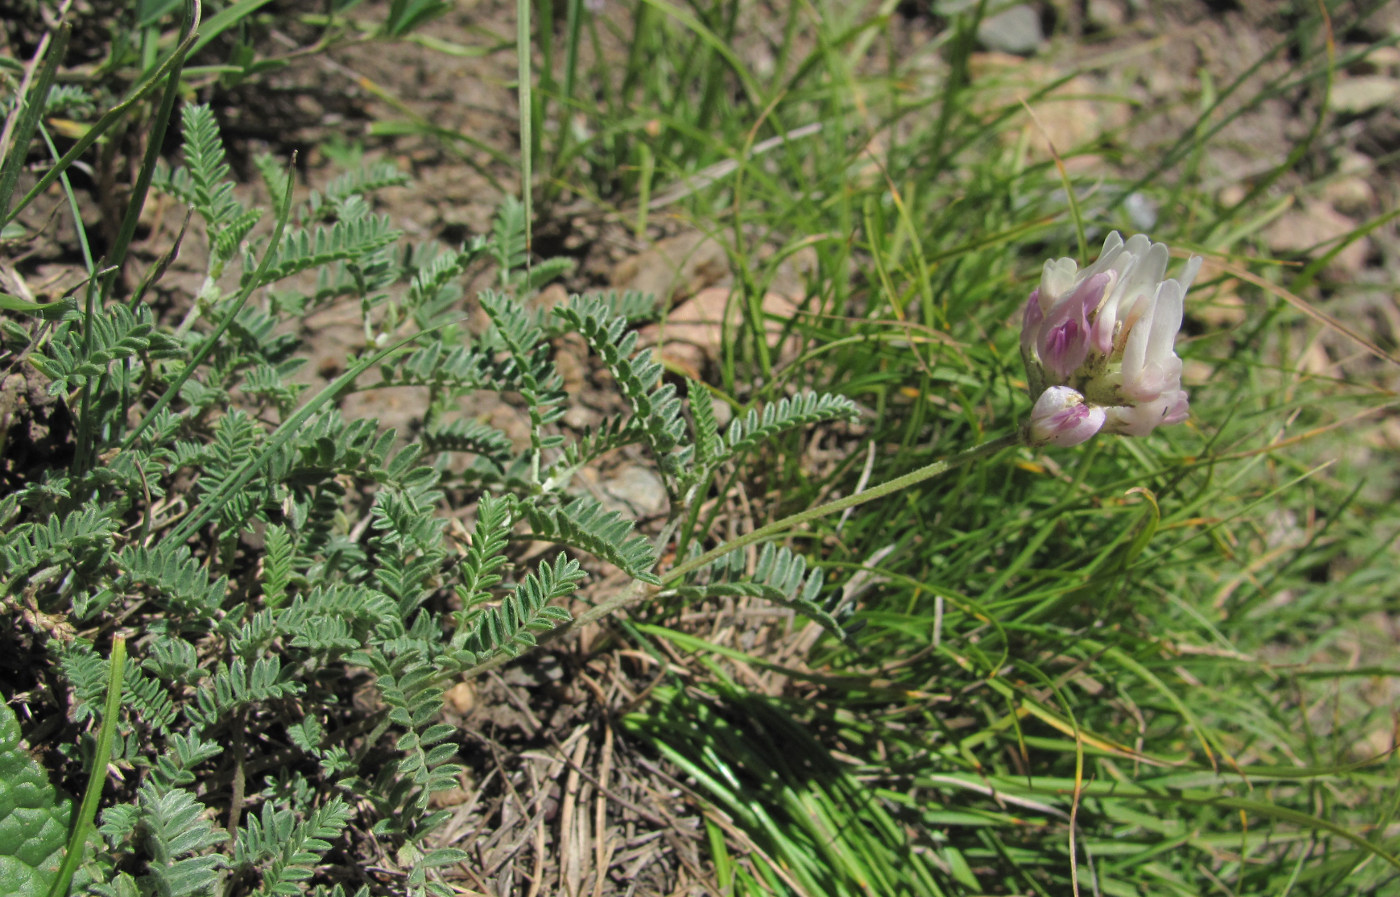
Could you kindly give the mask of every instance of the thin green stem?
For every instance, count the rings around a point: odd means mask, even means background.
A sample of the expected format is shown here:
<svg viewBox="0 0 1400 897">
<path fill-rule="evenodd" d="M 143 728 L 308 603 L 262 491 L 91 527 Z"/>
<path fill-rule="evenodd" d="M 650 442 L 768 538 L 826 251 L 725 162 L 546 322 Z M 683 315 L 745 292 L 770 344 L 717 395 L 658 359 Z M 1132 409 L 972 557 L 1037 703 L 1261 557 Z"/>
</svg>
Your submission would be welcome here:
<svg viewBox="0 0 1400 897">
<path fill-rule="evenodd" d="M 199 349 L 154 405 L 122 443 L 122 451 L 129 450 L 162 410 L 173 401 L 186 381 L 214 349 L 223 334 L 233 322 L 254 290 L 264 285 L 270 264 L 282 242 L 282 237 L 290 216 L 295 177 L 296 152 L 294 151 L 288 164 L 285 188 L 277 210 L 276 222 L 263 256 L 253 276 L 245 282 L 237 295 L 228 305 L 221 321 L 205 339 Z"/>
<path fill-rule="evenodd" d="M 0 224 L 14 220 L 36 197 L 40 195 L 89 147 L 100 138 L 102 134 L 123 117 L 131 108 L 159 85 L 179 60 L 183 60 L 183 53 L 195 39 L 199 22 L 197 14 L 193 20 L 193 27 L 187 32 L 174 52 L 148 80 L 143 82 L 124 100 L 104 113 L 35 184 L 14 208 L 0 214 Z M 196 10 L 200 4 L 195 3 Z"/>
<path fill-rule="evenodd" d="M 146 149 L 137 177 L 127 201 L 123 218 L 116 239 L 106 255 L 115 269 L 123 267 L 143 209 L 157 163 L 160 157 L 166 131 L 173 114 L 173 109 L 180 92 L 185 50 L 181 49 L 178 45 L 173 56 L 165 91 L 150 121 Z M 200 12 L 195 3 L 187 3 L 182 15 L 181 26 L 182 33 L 187 31 L 191 22 Z M 115 271 L 106 276 L 108 281 L 115 275 Z M 106 283 L 102 294 L 107 295 Z"/>
<path fill-rule="evenodd" d="M 15 92 L 18 116 L 5 123 L 14 129 L 0 138 L 0 211 L 0 216 L 7 222 L 10 201 L 26 159 L 29 145 L 35 130 L 41 122 L 49 93 L 67 49 L 72 29 L 71 23 L 63 21 L 55 31 L 46 35 L 40 42 L 33 67 L 29 70 L 19 92 Z"/>
<path fill-rule="evenodd" d="M 120 709 L 126 654 L 125 637 L 117 636 L 113 640 L 104 710 L 84 796 L 72 828 L 64 861 L 48 892 L 48 897 L 60 897 L 67 894 L 72 878 L 83 858 L 85 841 L 94 824 L 112 751 L 117 720 Z"/>
<path fill-rule="evenodd" d="M 530 254 L 532 249 L 533 185 L 532 167 L 534 150 L 532 85 L 531 80 L 531 3 L 526 0 L 517 0 L 517 32 L 516 36 L 519 120 L 521 140 L 521 159 L 522 197 L 525 215 L 526 271 L 531 268 Z"/>
<path fill-rule="evenodd" d="M 796 513 L 725 543 L 698 557 L 675 568 L 667 574 L 664 581 L 666 585 L 672 584 L 689 573 L 712 562 L 720 557 L 819 518 L 851 508 L 902 490 L 973 461 L 986 457 L 1018 443 L 1022 439 L 1018 430 L 933 463 L 864 491 Z M 580 622 L 604 605 L 579 618 Z"/>
</svg>

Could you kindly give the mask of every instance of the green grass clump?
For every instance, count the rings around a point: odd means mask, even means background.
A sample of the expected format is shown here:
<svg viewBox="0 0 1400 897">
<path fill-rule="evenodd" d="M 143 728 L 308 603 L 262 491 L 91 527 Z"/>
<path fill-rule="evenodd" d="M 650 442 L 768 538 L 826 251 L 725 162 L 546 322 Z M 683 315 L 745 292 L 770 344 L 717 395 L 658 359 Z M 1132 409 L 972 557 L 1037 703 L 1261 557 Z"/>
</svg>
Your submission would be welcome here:
<svg viewBox="0 0 1400 897">
<path fill-rule="evenodd" d="M 658 616 L 638 634 L 668 639 L 694 659 L 695 675 L 628 719 L 629 729 L 681 767 L 727 820 L 709 831 L 720 885 L 740 893 L 1181 893 L 1381 893 L 1397 879 L 1391 701 L 1397 658 L 1390 640 L 1366 635 L 1393 615 L 1394 543 L 1400 528 L 1377 425 L 1394 405 L 1394 354 L 1316 308 L 1361 287 L 1316 279 L 1337 250 L 1387 225 L 1384 214 L 1292 265 L 1269 261 L 1263 229 L 1281 211 L 1269 191 L 1315 189 L 1296 175 L 1302 160 L 1326 160 L 1329 87 L 1347 61 L 1314 35 L 1328 23 L 1308 9 L 1237 79 L 1172 98 L 1079 97 L 1095 68 L 991 68 L 973 52 L 978 11 L 949 18 L 935 40 L 943 66 L 933 78 L 902 47 L 887 11 L 852 22 L 820 6 L 791 10 L 770 33 L 811 38 L 808 55 L 781 53 L 774 71 L 706 69 L 729 84 L 732 118 L 704 119 L 705 76 L 674 106 L 703 127 L 665 121 L 672 167 L 634 165 L 638 198 L 685 195 L 679 216 L 726 242 L 746 326 L 725 347 L 716 390 L 734 406 L 799 385 L 839 390 L 868 409 L 868 431 L 820 471 L 802 468 L 796 440 L 763 471 L 775 509 L 795 510 L 863 483 L 878 484 L 1010 429 L 1026 411 L 1015 324 L 1041 258 L 1069 254 L 1087 261 L 1105 230 L 1139 231 L 1150 213 L 1153 238 L 1218 259 L 1190 294 L 1185 345 L 1192 421 L 1142 440 L 1101 438 L 1075 451 L 1011 452 L 817 525 L 796 543 L 858 607 L 855 650 L 831 640 L 794 652 L 781 626 L 742 651 Z M 1214 191 L 1208 160 L 1233 123 L 1280 96 L 1303 108 L 1307 134 L 1224 203 Z M 806 350 L 780 362 L 760 305 L 780 263 L 799 251 L 812 254 L 799 313 L 782 324 Z M 634 45 L 692 44 L 691 60 L 709 53 L 705 33 L 687 18 L 645 19 L 663 7 L 640 3 Z M 1110 121 L 1048 156 L 1039 119 L 1062 104 Z M 1374 359 L 1351 374 L 1301 369 L 1297 354 L 1321 336 L 1335 351 Z M 597 111 L 621 129 L 675 82 L 638 73 L 633 103 Z M 1154 118 L 1186 121 L 1162 146 L 1132 140 Z M 696 16 L 743 16 L 736 4 L 701 7 Z M 750 685 L 756 672 L 782 673 L 770 691 Z M 694 178 L 719 153 L 721 177 Z M 890 46 L 883 70 L 870 65 L 881 40 Z M 1102 64 L 1137 65 L 1125 51 Z"/>
</svg>

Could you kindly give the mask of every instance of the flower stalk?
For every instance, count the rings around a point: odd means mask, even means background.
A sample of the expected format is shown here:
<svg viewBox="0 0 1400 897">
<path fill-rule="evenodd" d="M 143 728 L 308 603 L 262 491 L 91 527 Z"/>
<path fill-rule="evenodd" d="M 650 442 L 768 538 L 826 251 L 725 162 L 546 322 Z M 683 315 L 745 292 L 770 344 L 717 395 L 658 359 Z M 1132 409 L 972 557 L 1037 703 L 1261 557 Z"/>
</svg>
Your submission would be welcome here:
<svg viewBox="0 0 1400 897">
<path fill-rule="evenodd" d="M 666 573 L 663 586 L 653 586 L 637 581 L 611 598 L 596 605 L 565 624 L 540 636 L 540 644 L 553 641 L 584 626 L 655 595 L 676 584 L 686 575 L 732 552 L 790 531 L 808 522 L 846 510 L 902 490 L 1022 442 L 1023 434 L 1018 430 L 947 457 L 866 490 L 798 512 L 728 541 L 693 559 L 679 565 Z M 469 679 L 502 665 L 512 658 L 498 654 L 464 672 L 461 677 Z"/>
</svg>

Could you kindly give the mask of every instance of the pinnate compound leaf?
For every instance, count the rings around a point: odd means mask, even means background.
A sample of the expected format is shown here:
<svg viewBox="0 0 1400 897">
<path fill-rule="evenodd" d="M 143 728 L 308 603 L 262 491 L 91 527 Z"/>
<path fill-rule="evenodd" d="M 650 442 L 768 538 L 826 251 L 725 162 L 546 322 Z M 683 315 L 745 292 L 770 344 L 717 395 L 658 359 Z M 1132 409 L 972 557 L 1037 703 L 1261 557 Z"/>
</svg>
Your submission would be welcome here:
<svg viewBox="0 0 1400 897">
<path fill-rule="evenodd" d="M 292 230 L 285 235 L 264 275 L 262 283 L 267 284 L 289 277 L 300 272 L 328 265 L 334 262 L 363 260 L 366 256 L 395 242 L 401 234 L 392 225 L 387 214 L 352 220 L 339 220 L 327 227 L 317 225 L 310 230 Z M 245 265 L 245 278 L 251 278 L 258 267 L 251 261 Z"/>
<path fill-rule="evenodd" d="M 842 396 L 809 392 L 783 399 L 764 408 L 761 414 L 753 409 L 744 417 L 737 417 L 731 422 L 725 437 L 725 458 L 735 457 L 751 450 L 782 432 L 832 419 L 855 419 L 859 414 L 854 402 Z"/>
<path fill-rule="evenodd" d="M 19 725 L 13 712 L 8 706 L 0 705 L 0 893 L 10 897 L 45 897 L 64 858 L 71 805 L 59 798 L 43 770 L 21 747 Z"/>
<path fill-rule="evenodd" d="M 204 854 L 205 850 L 225 840 L 225 835 L 209 821 L 205 807 L 188 792 L 149 780 L 140 790 L 138 800 L 141 827 L 144 831 L 146 848 L 151 855 L 145 880 L 150 892 L 171 897 L 192 897 L 214 893 L 219 881 L 219 870 L 227 866 L 227 858 L 219 854 Z"/>
<path fill-rule="evenodd" d="M 471 452 L 488 459 L 494 464 L 503 469 L 509 464 L 514 454 L 513 445 L 509 437 L 499 430 L 482 422 L 470 419 L 460 419 L 431 425 L 426 428 L 422 436 L 425 447 L 433 452 Z"/>
<path fill-rule="evenodd" d="M 536 644 L 536 633 L 546 632 L 573 619 L 566 610 L 548 603 L 571 594 L 585 575 L 576 560 L 568 559 L 562 551 L 552 564 L 542 563 L 537 572 L 528 574 L 499 605 L 477 616 L 466 640 L 466 650 L 482 660 L 501 650 L 513 658 Z"/>
<path fill-rule="evenodd" d="M 748 552 L 740 550 L 718 559 L 708 567 L 709 582 L 702 585 L 686 584 L 677 588 L 677 593 L 686 599 L 697 600 L 707 597 L 740 596 L 760 598 L 794 610 L 816 622 L 851 648 L 857 648 L 852 636 L 859 627 L 850 624 L 851 608 L 842 604 L 839 591 L 826 600 L 821 600 L 822 576 L 820 569 L 808 570 L 805 558 L 789 549 L 766 543 L 750 573 L 744 572 L 748 559 Z"/>
<path fill-rule="evenodd" d="M 633 523 L 617 512 L 608 510 L 590 496 L 581 496 L 562 508 L 523 507 L 524 513 L 533 531 L 533 537 L 540 540 L 553 540 L 588 552 L 614 565 L 634 578 L 658 586 L 661 580 L 652 572 L 657 562 L 657 556 L 648 539 L 633 533 Z"/>
<path fill-rule="evenodd" d="M 686 426 L 681 414 L 683 407 L 673 385 L 662 382 L 663 369 L 650 352 L 637 350 L 638 333 L 627 329 L 627 319 L 612 314 L 609 302 L 602 296 L 580 296 L 554 309 L 554 316 L 574 328 L 607 366 L 629 404 L 657 458 L 666 458 L 682 440 Z"/>
</svg>

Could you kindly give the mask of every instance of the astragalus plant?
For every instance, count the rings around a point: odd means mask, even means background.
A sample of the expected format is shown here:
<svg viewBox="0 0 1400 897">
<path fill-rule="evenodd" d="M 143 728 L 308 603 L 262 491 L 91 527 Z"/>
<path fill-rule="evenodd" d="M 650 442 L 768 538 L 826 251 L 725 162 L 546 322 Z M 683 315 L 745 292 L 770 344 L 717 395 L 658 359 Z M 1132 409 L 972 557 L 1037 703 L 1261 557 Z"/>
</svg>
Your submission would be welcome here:
<svg viewBox="0 0 1400 897">
<path fill-rule="evenodd" d="M 694 600 L 716 591 L 766 598 L 805 612 L 842 634 L 818 575 L 788 551 L 769 549 L 750 565 L 691 531 L 689 509 L 709 495 L 716 471 L 785 430 L 853 415 L 853 404 L 837 397 L 798 393 L 718 427 L 707 391 L 666 377 L 631 325 L 653 309 L 649 296 L 579 294 L 548 308 L 536 301 L 539 288 L 568 270 L 568 261 L 527 260 L 524 209 L 506 201 L 490 229 L 459 247 L 407 246 L 390 218 L 373 212 L 374 192 L 405 182 L 388 164 L 350 173 L 295 204 L 283 161 L 257 160 L 276 209 L 250 207 L 235 192 L 211 110 L 189 105 L 183 112 L 183 165 L 155 172 L 155 186 L 193 209 L 209 245 L 203 285 L 169 322 L 141 294 L 117 297 L 100 275 L 64 307 L 5 333 L 11 359 L 21 352 L 76 418 L 72 461 L 38 472 L 0 499 L 0 585 L 6 614 L 52 670 L 11 701 L 30 717 L 53 717 L 47 744 L 69 779 L 96 783 L 81 808 L 69 807 L 21 751 L 11 709 L 0 711 L 0 747 L 33 804 L 19 844 L 0 844 L 7 894 L 85 893 L 110 895 L 297 894 L 319 883 L 367 882 L 368 872 L 315 877 L 327 864 L 346 867 L 347 844 L 375 839 L 392 867 L 374 874 L 397 894 L 453 893 L 436 872 L 465 858 L 461 850 L 434 846 L 431 835 L 447 814 L 431 805 L 433 793 L 458 786 L 458 731 L 439 720 L 444 684 L 517 654 L 569 620 L 578 601 L 603 609 L 666 592 Z M 664 488 L 669 520 L 655 542 L 576 484 L 577 471 L 628 445 L 649 459 Z M 296 376 L 307 360 L 294 322 L 336 303 L 360 309 L 365 335 L 342 374 L 317 392 Z M 586 433 L 559 425 L 571 399 L 554 361 L 559 339 L 582 342 L 607 372 L 625 411 Z M 421 430 L 399 434 L 370 419 L 345 419 L 336 404 L 348 392 L 386 386 L 415 388 L 422 399 Z M 467 397 L 485 390 L 516 406 L 530 425 L 521 441 L 460 410 Z M 612 566 L 632 588 L 598 592 L 588 571 Z M 694 548 L 667 570 L 659 560 L 662 544 L 679 536 Z M 524 542 L 551 545 L 536 562 L 517 562 Z M 466 530 L 449 539 L 447 511 L 466 521 Z M 469 279 L 491 286 L 466 296 Z"/>
</svg>

